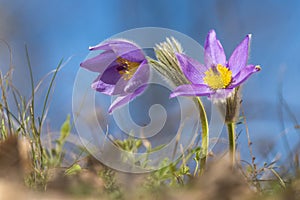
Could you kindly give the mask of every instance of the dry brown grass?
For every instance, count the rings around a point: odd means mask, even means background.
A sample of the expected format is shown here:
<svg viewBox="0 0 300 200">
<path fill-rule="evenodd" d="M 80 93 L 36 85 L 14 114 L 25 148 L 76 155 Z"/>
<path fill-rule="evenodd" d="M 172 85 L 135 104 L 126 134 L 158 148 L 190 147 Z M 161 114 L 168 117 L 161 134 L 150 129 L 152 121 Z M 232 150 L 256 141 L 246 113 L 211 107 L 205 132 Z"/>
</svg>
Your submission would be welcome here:
<svg viewBox="0 0 300 200">
<path fill-rule="evenodd" d="M 46 191 L 38 191 L 30 189 L 24 184 L 24 180 L 31 169 L 30 163 L 28 159 L 28 143 L 15 137 L 12 137 L 0 143 L 0 200 L 8 200 L 12 199 L 16 200 L 39 199 L 43 200 L 50 199 L 129 199 L 144 199 L 148 200 L 152 199 L 163 200 L 167 199 L 182 200 L 244 200 L 250 200 L 254 199 L 265 200 L 300 200 L 300 178 L 295 178 L 287 188 L 281 192 L 275 191 L 273 194 L 265 195 L 254 190 L 239 169 L 233 169 L 230 164 L 226 159 L 219 159 L 210 163 L 206 172 L 203 176 L 193 179 L 186 185 L 173 188 L 167 186 L 163 186 L 154 190 L 150 190 L 143 187 L 146 175 L 131 175 L 113 171 L 107 168 L 97 161 L 91 158 L 88 161 L 85 169 L 74 175 L 69 176 L 65 175 L 65 169 L 61 168 L 54 168 L 49 171 L 48 178 L 48 182 Z M 107 183 L 105 176 L 100 176 L 99 171 L 107 171 L 106 176 L 115 176 L 116 182 Z M 113 196 L 109 192 L 112 187 L 120 192 Z"/>
</svg>

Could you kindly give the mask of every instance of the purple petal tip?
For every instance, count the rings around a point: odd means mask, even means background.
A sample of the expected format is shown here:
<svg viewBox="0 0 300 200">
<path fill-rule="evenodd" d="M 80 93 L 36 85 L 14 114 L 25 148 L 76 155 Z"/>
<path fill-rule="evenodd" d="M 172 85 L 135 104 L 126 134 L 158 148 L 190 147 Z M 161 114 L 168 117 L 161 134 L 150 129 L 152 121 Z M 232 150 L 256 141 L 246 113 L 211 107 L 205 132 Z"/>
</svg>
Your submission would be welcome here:
<svg viewBox="0 0 300 200">
<path fill-rule="evenodd" d="M 248 40 L 248 46 L 250 42 L 252 37 L 252 34 L 249 34 L 246 36 Z"/>
<path fill-rule="evenodd" d="M 95 46 L 90 46 L 89 49 L 91 51 L 92 51 L 97 47 Z"/>
<path fill-rule="evenodd" d="M 209 30 L 208 34 L 216 34 L 215 30 L 214 29 L 210 29 L 212 30 Z"/>
<path fill-rule="evenodd" d="M 171 93 L 169 97 L 169 99 L 171 99 L 177 96 L 176 95 L 175 93 Z"/>
</svg>

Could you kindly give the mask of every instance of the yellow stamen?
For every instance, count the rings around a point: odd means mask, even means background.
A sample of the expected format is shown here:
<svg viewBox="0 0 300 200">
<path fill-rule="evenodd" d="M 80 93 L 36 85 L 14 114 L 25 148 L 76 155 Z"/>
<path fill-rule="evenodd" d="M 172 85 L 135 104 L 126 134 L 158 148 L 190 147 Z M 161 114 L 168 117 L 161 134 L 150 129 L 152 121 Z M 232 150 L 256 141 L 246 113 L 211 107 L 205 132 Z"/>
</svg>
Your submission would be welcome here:
<svg viewBox="0 0 300 200">
<path fill-rule="evenodd" d="M 126 59 L 119 57 L 117 59 L 117 63 L 121 65 L 117 68 L 117 69 L 120 75 L 121 74 L 124 80 L 130 80 L 138 68 L 140 64 L 141 63 L 136 62 L 132 62 Z"/>
<path fill-rule="evenodd" d="M 226 67 L 220 64 L 219 64 L 215 67 L 217 68 L 212 68 L 208 69 L 205 73 L 205 77 L 203 79 L 206 84 L 211 88 L 215 90 L 219 89 L 223 89 L 225 88 L 231 83 L 232 79 L 232 72 Z"/>
</svg>

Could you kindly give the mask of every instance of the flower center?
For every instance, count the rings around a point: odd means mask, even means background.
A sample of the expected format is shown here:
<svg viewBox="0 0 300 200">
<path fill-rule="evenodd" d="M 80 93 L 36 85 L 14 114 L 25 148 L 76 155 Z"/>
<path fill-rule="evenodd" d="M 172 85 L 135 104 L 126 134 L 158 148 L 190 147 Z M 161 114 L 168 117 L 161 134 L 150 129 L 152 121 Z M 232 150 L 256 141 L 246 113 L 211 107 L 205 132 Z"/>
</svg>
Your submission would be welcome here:
<svg viewBox="0 0 300 200">
<path fill-rule="evenodd" d="M 227 87 L 231 82 L 232 78 L 232 72 L 226 67 L 220 64 L 219 63 L 216 67 L 208 69 L 205 73 L 205 77 L 203 79 L 206 84 L 211 88 L 215 90 L 219 89 L 223 89 Z"/>
<path fill-rule="evenodd" d="M 141 63 L 136 62 L 132 62 L 126 59 L 119 57 L 117 59 L 117 63 L 120 65 L 117 68 L 117 70 L 122 76 L 124 80 L 130 80 L 138 68 L 140 64 Z"/>
</svg>

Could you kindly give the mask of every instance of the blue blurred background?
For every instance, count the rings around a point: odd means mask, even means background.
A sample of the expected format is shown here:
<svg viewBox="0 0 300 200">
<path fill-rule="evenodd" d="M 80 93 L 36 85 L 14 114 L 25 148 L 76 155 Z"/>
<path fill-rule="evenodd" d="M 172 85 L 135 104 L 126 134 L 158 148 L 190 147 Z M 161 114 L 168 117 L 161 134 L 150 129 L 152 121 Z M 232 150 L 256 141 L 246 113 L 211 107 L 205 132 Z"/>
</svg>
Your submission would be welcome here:
<svg viewBox="0 0 300 200">
<path fill-rule="evenodd" d="M 215 29 L 223 45 L 228 56 L 248 32 L 253 34 L 249 63 L 260 64 L 263 70 L 252 77 L 243 88 L 243 105 L 249 128 L 254 144 L 267 152 L 272 150 L 264 143 L 267 141 L 278 147 L 272 155 L 283 154 L 287 151 L 287 144 L 291 149 L 299 140 L 300 134 L 295 127 L 300 116 L 299 96 L 300 55 L 300 28 L 299 24 L 300 14 L 300 2 L 295 0 L 289 2 L 277 0 L 256 1 L 220 0 L 203 1 L 193 0 L 153 0 L 149 1 L 143 0 L 77 1 L 67 0 L 61 1 L 57 0 L 45 1 L 34 0 L 28 1 L 12 0 L 0 0 L 0 38 L 6 40 L 11 46 L 13 51 L 14 81 L 21 90 L 23 94 L 29 96 L 30 92 L 29 75 L 25 56 L 24 43 L 28 46 L 36 83 L 48 72 L 56 67 L 61 58 L 72 58 L 60 72 L 58 76 L 47 123 L 55 130 L 59 128 L 60 124 L 64 121 L 66 114 L 71 113 L 72 90 L 74 79 L 80 63 L 88 55 L 88 46 L 95 45 L 115 34 L 129 29 L 148 26 L 169 28 L 184 33 L 203 45 L 207 32 L 211 29 Z M 5 46 L 1 44 L 0 51 L 0 66 L 2 71 L 7 70 L 9 62 L 9 55 Z M 240 136 L 241 144 L 245 144 L 246 138 L 243 131 Z M 281 91 L 287 104 L 283 104 L 280 96 Z M 282 137 L 287 138 L 288 144 L 281 141 Z M 242 150 L 246 155 L 248 150 Z"/>
</svg>

